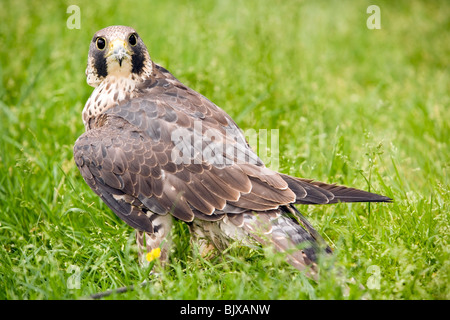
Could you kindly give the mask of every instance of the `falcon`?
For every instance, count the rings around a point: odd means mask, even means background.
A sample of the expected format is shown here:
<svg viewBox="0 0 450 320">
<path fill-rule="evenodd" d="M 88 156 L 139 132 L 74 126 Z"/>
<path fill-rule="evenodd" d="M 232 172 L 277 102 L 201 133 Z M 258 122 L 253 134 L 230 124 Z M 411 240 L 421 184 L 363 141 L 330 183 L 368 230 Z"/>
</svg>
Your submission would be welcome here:
<svg viewBox="0 0 450 320">
<path fill-rule="evenodd" d="M 294 204 L 331 204 L 341 202 L 391 202 L 390 198 L 357 189 L 300 178 L 273 171 L 266 166 L 248 144 L 244 134 L 228 114 L 202 95 L 181 83 L 168 70 L 153 62 L 143 41 L 133 28 L 125 26 L 110 26 L 95 33 L 90 44 L 86 74 L 88 84 L 95 88 L 84 107 L 82 117 L 86 131 L 77 140 L 74 146 L 74 160 L 86 183 L 120 219 L 135 229 L 140 261 L 144 261 L 145 253 L 160 249 L 162 262 L 167 261 L 170 248 L 170 233 L 174 218 L 188 224 L 193 240 L 204 255 L 213 249 L 224 250 L 233 240 L 248 245 L 256 242 L 286 253 L 288 263 L 314 277 L 317 271 L 317 260 L 320 254 L 330 254 L 331 250 L 322 237 L 297 209 Z"/>
</svg>

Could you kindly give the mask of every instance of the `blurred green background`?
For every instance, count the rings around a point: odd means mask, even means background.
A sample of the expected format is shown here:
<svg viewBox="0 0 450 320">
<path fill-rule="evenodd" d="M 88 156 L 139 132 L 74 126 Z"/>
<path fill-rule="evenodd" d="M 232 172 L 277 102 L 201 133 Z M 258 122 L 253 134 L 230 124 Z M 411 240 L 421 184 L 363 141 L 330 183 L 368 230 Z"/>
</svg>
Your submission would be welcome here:
<svg viewBox="0 0 450 320">
<path fill-rule="evenodd" d="M 150 279 L 150 285 L 112 298 L 123 299 L 449 299 L 450 107 L 449 91 L 450 31 L 450 3 L 446 1 L 270 1 L 263 0 L 197 1 L 43 1 L 5 0 L 0 11 L 0 233 L 0 299 L 75 299 L 113 288 L 139 283 L 148 278 L 148 270 L 138 267 L 133 231 L 115 216 L 84 183 L 73 161 L 72 146 L 84 129 L 80 112 L 93 89 L 86 84 L 85 73 L 89 43 L 95 31 L 107 26 L 120 24 L 134 27 L 146 44 L 154 61 L 169 69 L 179 80 L 207 97 L 230 114 L 242 129 L 278 129 L 280 137 L 280 171 L 288 174 L 348 185 L 384 194 L 396 200 L 391 204 L 362 204 L 306 207 L 299 206 L 334 249 L 333 264 L 345 272 L 328 271 L 325 261 L 321 281 L 313 283 L 272 253 L 237 246 L 211 260 L 202 259 L 190 246 L 187 227 L 176 224 L 174 241 L 177 245 L 169 267 Z M 381 29 L 367 29 L 367 7 L 374 4 L 380 7 Z M 69 5 L 80 7 L 80 29 L 68 29 Z M 350 278 L 357 279 L 347 294 L 339 284 Z M 69 285 L 75 276 L 79 287 Z"/>
</svg>

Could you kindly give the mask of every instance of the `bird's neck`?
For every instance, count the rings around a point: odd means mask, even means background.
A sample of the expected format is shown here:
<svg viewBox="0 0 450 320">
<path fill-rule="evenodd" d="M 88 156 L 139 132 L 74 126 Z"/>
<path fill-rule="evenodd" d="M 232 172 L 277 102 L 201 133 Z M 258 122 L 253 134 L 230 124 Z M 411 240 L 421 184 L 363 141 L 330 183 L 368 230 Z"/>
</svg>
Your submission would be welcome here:
<svg viewBox="0 0 450 320">
<path fill-rule="evenodd" d="M 142 80 L 131 75 L 127 77 L 111 75 L 107 77 L 96 87 L 87 101 L 83 110 L 82 117 L 86 130 L 88 130 L 90 120 L 96 117 L 123 101 L 134 97 L 136 88 Z"/>
<path fill-rule="evenodd" d="M 152 77 L 154 68 L 153 63 L 150 59 L 147 60 L 151 63 L 146 64 L 142 72 L 138 75 L 131 73 L 127 75 L 120 72 L 115 72 L 109 75 L 98 84 L 87 101 L 83 110 L 82 115 L 83 120 L 86 130 L 89 130 L 89 124 L 92 118 L 94 119 L 107 110 L 115 106 L 125 100 L 135 97 L 137 93 L 137 88 L 147 80 Z"/>
</svg>

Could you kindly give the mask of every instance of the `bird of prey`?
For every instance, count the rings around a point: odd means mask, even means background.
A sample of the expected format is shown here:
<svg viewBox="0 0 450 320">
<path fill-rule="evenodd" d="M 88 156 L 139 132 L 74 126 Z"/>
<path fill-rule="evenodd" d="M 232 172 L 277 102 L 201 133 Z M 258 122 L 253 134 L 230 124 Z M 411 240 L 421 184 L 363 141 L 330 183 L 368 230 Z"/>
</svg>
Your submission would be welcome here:
<svg viewBox="0 0 450 320">
<path fill-rule="evenodd" d="M 168 238 L 174 218 L 181 220 L 189 225 L 193 240 L 197 242 L 203 253 L 215 248 L 222 250 L 235 240 L 248 244 L 254 242 L 271 246 L 281 252 L 286 252 L 287 261 L 298 269 L 314 275 L 319 254 L 331 253 L 331 249 L 316 230 L 296 208 L 294 204 L 329 204 L 341 202 L 390 202 L 390 198 L 357 189 L 295 177 L 273 171 L 266 166 L 248 144 L 243 133 L 228 114 L 205 97 L 180 82 L 168 70 L 153 62 L 143 41 L 133 28 L 125 26 L 110 26 L 95 33 L 90 44 L 86 73 L 88 85 L 95 87 L 81 114 L 86 131 L 77 140 L 74 147 L 74 159 L 81 174 L 88 185 L 118 217 L 135 229 L 140 258 L 155 249 L 161 250 L 161 260 L 166 262 L 169 249 Z"/>
</svg>

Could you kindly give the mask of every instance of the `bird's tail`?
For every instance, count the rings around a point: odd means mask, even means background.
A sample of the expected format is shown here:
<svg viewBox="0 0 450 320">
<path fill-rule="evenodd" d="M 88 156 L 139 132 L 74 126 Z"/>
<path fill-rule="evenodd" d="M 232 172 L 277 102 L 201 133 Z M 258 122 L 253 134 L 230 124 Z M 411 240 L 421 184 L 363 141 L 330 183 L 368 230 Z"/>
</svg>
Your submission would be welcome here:
<svg viewBox="0 0 450 320">
<path fill-rule="evenodd" d="M 334 184 L 329 184 L 317 181 L 289 176 L 290 175 L 280 174 L 284 180 L 288 183 L 289 188 L 296 194 L 296 204 L 329 204 L 341 202 L 392 202 L 391 198 L 362 190 Z"/>
<path fill-rule="evenodd" d="M 277 251 L 287 253 L 287 261 L 300 270 L 307 269 L 306 274 L 316 279 L 318 257 L 322 254 L 331 254 L 331 249 L 322 237 L 301 213 L 297 210 L 293 204 L 288 204 L 277 209 L 263 212 L 247 212 L 240 214 L 227 214 L 227 218 L 235 226 L 243 229 L 249 235 L 264 245 L 272 245 Z M 342 202 L 392 202 L 390 198 L 358 189 L 293 177 L 284 174 L 280 174 L 287 183 L 289 188 L 296 194 L 296 204 L 328 204 Z"/>
</svg>

